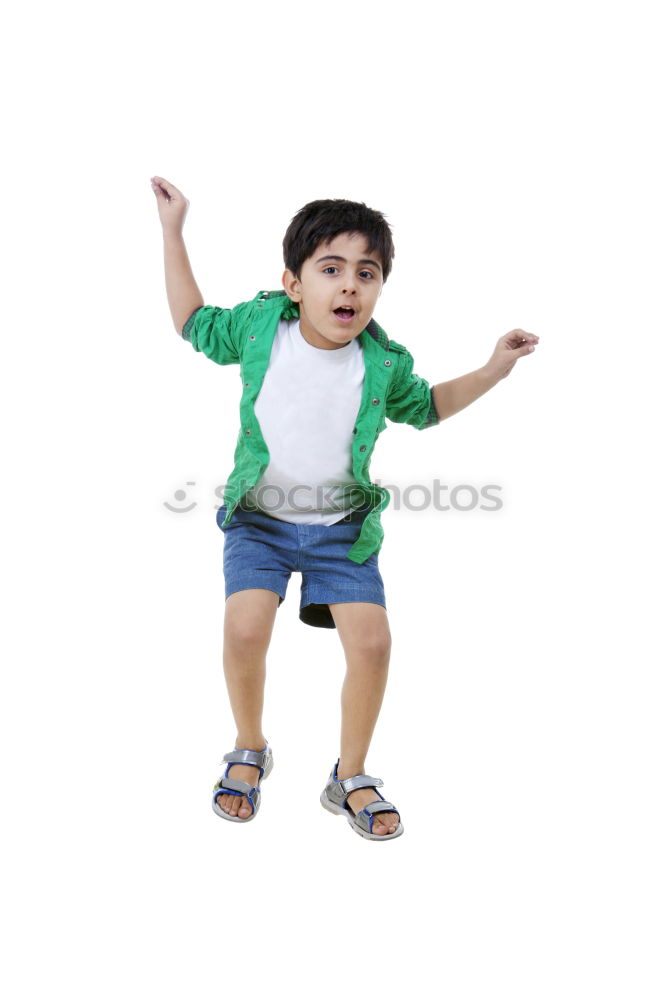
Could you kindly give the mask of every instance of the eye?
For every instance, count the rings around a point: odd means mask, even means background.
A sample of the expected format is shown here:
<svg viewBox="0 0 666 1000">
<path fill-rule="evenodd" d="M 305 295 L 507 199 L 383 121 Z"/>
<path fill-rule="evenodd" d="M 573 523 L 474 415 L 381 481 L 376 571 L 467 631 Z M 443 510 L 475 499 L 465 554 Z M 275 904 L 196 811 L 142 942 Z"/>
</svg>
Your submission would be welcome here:
<svg viewBox="0 0 666 1000">
<path fill-rule="evenodd" d="M 365 270 L 359 273 L 367 278 L 365 279 L 373 280 L 375 277 L 374 273 L 368 270 Z M 328 273 L 339 270 L 335 265 L 329 265 L 323 269 L 322 273 Z"/>
</svg>

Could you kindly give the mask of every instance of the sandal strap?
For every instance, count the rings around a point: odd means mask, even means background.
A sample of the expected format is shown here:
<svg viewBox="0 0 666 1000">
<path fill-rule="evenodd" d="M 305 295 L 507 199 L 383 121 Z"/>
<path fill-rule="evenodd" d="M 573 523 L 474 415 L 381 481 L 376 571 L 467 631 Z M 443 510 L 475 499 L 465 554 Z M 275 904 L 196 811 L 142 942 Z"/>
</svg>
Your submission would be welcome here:
<svg viewBox="0 0 666 1000">
<path fill-rule="evenodd" d="M 257 751 L 245 749 L 236 749 L 224 755 L 223 762 L 238 764 L 249 764 L 263 769 L 270 753 L 267 746 L 263 751 Z"/>
<path fill-rule="evenodd" d="M 253 793 L 257 791 L 257 787 L 238 779 L 221 777 L 214 788 L 217 790 L 227 790 L 233 793 L 242 794 L 249 798 Z"/>
<path fill-rule="evenodd" d="M 386 800 L 372 802 L 363 808 L 367 812 L 372 814 L 388 812 L 395 812 L 399 814 L 394 805 Z"/>
<path fill-rule="evenodd" d="M 371 787 L 373 788 L 382 787 L 384 783 L 381 779 L 364 774 L 359 774 L 339 781 L 340 786 L 347 796 L 355 790 L 360 788 Z"/>
</svg>

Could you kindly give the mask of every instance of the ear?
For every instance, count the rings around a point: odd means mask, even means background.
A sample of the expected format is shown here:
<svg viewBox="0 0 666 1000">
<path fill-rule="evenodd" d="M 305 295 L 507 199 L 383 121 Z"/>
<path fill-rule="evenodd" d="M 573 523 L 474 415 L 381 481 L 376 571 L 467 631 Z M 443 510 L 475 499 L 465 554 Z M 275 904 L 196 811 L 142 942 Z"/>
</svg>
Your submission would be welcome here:
<svg viewBox="0 0 666 1000">
<path fill-rule="evenodd" d="M 302 290 L 301 283 L 294 273 L 291 270 L 287 269 L 283 272 L 282 279 L 282 284 L 285 291 L 291 300 L 295 302 L 300 302 L 302 297 Z"/>
</svg>

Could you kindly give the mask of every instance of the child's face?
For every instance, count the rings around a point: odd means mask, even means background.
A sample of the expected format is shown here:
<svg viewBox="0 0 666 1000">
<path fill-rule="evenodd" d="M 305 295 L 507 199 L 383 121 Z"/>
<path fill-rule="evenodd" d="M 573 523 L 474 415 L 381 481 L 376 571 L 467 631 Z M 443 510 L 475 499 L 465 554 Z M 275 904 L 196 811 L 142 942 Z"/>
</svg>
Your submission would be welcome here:
<svg viewBox="0 0 666 1000">
<path fill-rule="evenodd" d="M 381 290 L 383 281 L 380 256 L 376 253 L 368 253 L 366 236 L 345 233 L 336 237 L 328 244 L 321 243 L 314 254 L 303 263 L 300 282 L 289 269 L 283 273 L 283 287 L 292 300 L 300 304 L 300 329 L 304 339 L 314 346 L 323 349 L 336 349 L 344 346 L 361 333 L 368 325 Z M 333 310 L 344 305 L 352 306 L 354 313 L 351 319 L 341 319 Z"/>
</svg>

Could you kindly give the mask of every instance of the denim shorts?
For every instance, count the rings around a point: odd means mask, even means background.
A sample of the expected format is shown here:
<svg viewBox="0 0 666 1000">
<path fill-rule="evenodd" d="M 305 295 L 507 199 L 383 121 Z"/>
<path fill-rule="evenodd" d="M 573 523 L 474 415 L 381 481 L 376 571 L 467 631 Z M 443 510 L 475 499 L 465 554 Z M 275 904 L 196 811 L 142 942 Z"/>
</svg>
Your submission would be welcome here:
<svg viewBox="0 0 666 1000">
<path fill-rule="evenodd" d="M 315 627 L 336 628 L 328 604 L 342 602 L 370 602 L 386 607 L 383 581 L 379 570 L 377 553 L 373 553 L 364 563 L 359 564 L 348 558 L 347 553 L 358 537 L 369 506 L 359 508 L 332 525 L 317 525 L 296 524 L 275 518 L 261 511 L 245 509 L 238 505 L 229 523 L 222 527 L 228 508 L 224 504 L 218 509 L 216 520 L 224 535 L 223 563 L 225 582 L 225 599 L 237 591 L 255 588 L 269 589 L 279 595 L 278 609 L 283 602 L 292 572 L 300 572 L 302 576 L 299 617 L 304 623 Z"/>
</svg>

